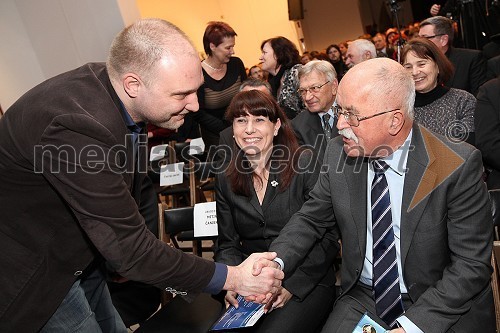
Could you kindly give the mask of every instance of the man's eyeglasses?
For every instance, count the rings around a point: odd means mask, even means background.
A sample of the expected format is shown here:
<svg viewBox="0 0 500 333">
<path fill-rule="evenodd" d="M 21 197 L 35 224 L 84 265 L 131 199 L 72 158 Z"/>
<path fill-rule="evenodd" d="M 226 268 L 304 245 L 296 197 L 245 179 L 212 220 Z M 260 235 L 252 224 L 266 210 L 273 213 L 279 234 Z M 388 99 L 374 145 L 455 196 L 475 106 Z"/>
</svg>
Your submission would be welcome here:
<svg viewBox="0 0 500 333">
<path fill-rule="evenodd" d="M 321 89 L 324 86 L 331 81 L 326 81 L 325 83 L 320 85 L 312 86 L 308 88 L 304 88 L 298 89 L 298 92 L 300 96 L 305 97 L 308 91 L 311 93 L 318 93 Z"/>
<path fill-rule="evenodd" d="M 337 105 L 335 105 L 333 111 L 338 120 L 341 114 L 349 125 L 355 127 L 359 126 L 359 123 L 364 120 L 368 119 L 384 114 L 395 111 L 400 110 L 399 108 L 391 110 L 389 110 L 377 113 L 370 116 L 367 116 L 361 117 L 349 111 L 342 111 L 341 107 Z"/>
<path fill-rule="evenodd" d="M 441 36 L 446 35 L 444 34 L 435 34 L 437 35 L 427 36 L 418 36 L 422 38 L 430 39 Z"/>
</svg>

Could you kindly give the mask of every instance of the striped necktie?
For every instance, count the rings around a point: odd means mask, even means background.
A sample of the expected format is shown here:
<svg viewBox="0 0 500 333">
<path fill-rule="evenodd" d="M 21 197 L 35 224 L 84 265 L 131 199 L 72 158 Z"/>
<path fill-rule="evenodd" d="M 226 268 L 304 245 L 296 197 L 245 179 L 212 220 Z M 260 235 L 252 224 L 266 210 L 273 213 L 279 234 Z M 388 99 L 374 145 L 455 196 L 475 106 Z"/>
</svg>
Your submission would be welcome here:
<svg viewBox="0 0 500 333">
<path fill-rule="evenodd" d="M 396 323 L 396 319 L 404 313 L 399 283 L 399 278 L 394 237 L 389 190 L 388 184 L 384 173 L 389 167 L 385 162 L 377 160 L 372 162 L 375 173 L 374 179 L 372 183 L 371 192 L 372 227 L 373 237 L 373 290 L 377 315 L 392 328 Z"/>
<path fill-rule="evenodd" d="M 331 115 L 327 113 L 325 113 L 322 118 L 323 122 L 323 127 L 325 136 L 327 140 L 331 139 L 332 133 L 332 128 L 329 121 L 331 117 Z"/>
</svg>

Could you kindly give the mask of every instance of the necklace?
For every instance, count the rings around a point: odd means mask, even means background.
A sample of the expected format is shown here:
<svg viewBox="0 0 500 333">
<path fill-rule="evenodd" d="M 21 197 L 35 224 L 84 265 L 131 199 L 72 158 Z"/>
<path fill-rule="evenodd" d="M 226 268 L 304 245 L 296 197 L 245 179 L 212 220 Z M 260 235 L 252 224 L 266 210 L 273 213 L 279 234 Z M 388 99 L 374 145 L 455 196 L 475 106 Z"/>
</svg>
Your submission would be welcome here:
<svg viewBox="0 0 500 333">
<path fill-rule="evenodd" d="M 214 71 L 222 71 L 223 69 L 223 67 L 219 68 L 216 68 L 210 65 L 207 61 L 208 60 L 204 60 L 203 63 L 207 66 Z"/>
</svg>

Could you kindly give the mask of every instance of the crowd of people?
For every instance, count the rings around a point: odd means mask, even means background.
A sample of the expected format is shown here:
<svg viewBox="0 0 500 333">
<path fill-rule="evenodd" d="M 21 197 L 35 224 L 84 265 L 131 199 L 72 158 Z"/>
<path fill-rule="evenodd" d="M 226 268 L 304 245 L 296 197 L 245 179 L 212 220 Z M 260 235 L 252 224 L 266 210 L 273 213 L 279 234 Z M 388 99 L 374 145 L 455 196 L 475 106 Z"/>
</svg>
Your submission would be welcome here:
<svg viewBox="0 0 500 333">
<path fill-rule="evenodd" d="M 173 24 L 159 19 L 143 19 L 124 29 L 114 40 L 106 63 L 91 63 L 50 79 L 29 91 L 4 113 L 0 121 L 0 181 L 3 185 L 0 204 L 3 217 L 0 226 L 2 277 L 0 307 L 0 331 L 83 332 L 126 332 L 126 327 L 109 294 L 108 283 L 132 280 L 191 299 L 201 291 L 217 295 L 226 306 L 237 305 L 236 295 L 265 304 L 267 313 L 249 332 L 352 332 L 365 313 L 390 333 L 496 331 L 491 278 L 492 221 L 487 189 L 500 188 L 500 82 L 482 51 L 456 47 L 454 21 L 435 14 L 422 22 L 330 45 L 321 51 L 300 52 L 296 45 L 282 35 L 262 40 L 258 64 L 249 66 L 235 56 L 236 32 L 227 22 L 209 22 L 202 39 L 206 56 L 202 61 L 188 37 Z M 214 262 L 186 254 L 161 243 L 146 224 L 157 221 L 157 197 L 147 173 L 147 142 L 185 141 L 201 136 L 207 147 L 203 158 L 220 164 L 215 184 L 218 238 L 214 245 Z M 335 259 L 341 254 L 340 281 L 336 282 Z M 230 151 L 222 157 L 214 152 L 222 145 Z M 340 295 L 334 286 L 340 282 Z"/>
</svg>

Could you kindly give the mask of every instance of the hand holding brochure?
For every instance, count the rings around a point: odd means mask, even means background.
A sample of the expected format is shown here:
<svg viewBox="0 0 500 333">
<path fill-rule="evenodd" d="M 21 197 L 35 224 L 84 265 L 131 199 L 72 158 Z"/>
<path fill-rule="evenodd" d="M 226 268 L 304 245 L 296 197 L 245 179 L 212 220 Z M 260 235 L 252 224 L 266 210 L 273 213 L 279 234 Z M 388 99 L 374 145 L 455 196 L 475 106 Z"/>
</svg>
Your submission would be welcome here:
<svg viewBox="0 0 500 333">
<path fill-rule="evenodd" d="M 260 304 L 252 302 L 245 301 L 244 297 L 238 295 L 237 299 L 239 306 L 237 309 L 231 305 L 221 317 L 213 326 L 210 330 L 214 331 L 238 328 L 245 327 L 249 327 L 253 326 L 264 313 L 264 304 Z"/>
</svg>

